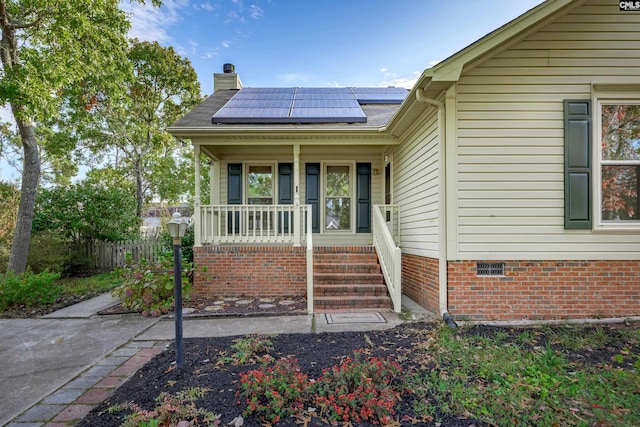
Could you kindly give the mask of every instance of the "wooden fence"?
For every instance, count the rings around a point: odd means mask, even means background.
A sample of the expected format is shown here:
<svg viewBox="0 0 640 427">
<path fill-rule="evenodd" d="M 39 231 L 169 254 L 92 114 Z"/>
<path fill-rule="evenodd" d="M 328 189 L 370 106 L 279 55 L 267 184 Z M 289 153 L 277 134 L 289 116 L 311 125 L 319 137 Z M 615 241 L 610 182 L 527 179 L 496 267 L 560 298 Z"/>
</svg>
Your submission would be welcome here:
<svg viewBox="0 0 640 427">
<path fill-rule="evenodd" d="M 107 272 L 124 265 L 126 252 L 131 254 L 133 263 L 138 263 L 142 260 L 152 263 L 159 259 L 158 253 L 162 248 L 162 243 L 157 239 L 150 239 L 146 240 L 133 240 L 112 242 L 91 240 L 79 243 L 74 250 L 74 254 L 77 259 L 86 262 L 82 269 L 94 272 Z"/>
</svg>

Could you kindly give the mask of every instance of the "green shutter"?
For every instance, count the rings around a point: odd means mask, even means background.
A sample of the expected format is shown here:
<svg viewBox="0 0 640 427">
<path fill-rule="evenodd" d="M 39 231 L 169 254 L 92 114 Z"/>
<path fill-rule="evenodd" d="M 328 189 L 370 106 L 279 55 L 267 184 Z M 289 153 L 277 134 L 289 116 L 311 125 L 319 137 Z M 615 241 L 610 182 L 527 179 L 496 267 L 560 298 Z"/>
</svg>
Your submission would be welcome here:
<svg viewBox="0 0 640 427">
<path fill-rule="evenodd" d="M 320 232 L 319 217 L 320 187 L 320 163 L 306 163 L 305 204 L 311 205 L 312 213 L 312 232 L 318 233 Z"/>
<path fill-rule="evenodd" d="M 228 185 L 228 195 L 227 204 L 242 204 L 242 164 L 228 164 L 228 175 L 227 179 Z"/>
<path fill-rule="evenodd" d="M 565 181 L 564 185 L 565 199 L 565 229 L 592 229 L 592 156 L 591 141 L 592 137 L 591 124 L 591 102 L 587 100 L 564 100 L 564 133 L 565 147 L 564 151 L 565 169 Z"/>
<path fill-rule="evenodd" d="M 278 166 L 278 204 L 293 204 L 293 164 L 289 163 L 280 163 Z"/>
<path fill-rule="evenodd" d="M 357 196 L 356 219 L 356 233 L 371 233 L 371 163 L 358 163 L 356 167 L 357 175 L 356 196 Z"/>
<path fill-rule="evenodd" d="M 227 204 L 242 204 L 243 200 L 242 193 L 242 164 L 228 164 L 227 185 Z M 228 232 L 230 233 L 234 232 L 239 234 L 240 226 L 240 215 L 238 210 L 233 217 L 231 212 L 228 213 Z"/>
</svg>

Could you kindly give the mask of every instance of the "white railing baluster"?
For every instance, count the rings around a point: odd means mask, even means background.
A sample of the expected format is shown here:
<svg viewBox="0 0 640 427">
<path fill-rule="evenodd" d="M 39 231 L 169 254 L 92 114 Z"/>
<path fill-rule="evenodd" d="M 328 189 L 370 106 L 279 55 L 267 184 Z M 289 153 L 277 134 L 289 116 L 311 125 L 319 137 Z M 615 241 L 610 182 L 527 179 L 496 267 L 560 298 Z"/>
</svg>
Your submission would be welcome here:
<svg viewBox="0 0 640 427">
<path fill-rule="evenodd" d="M 383 205 L 374 207 L 373 212 L 373 241 L 391 298 L 393 302 L 395 312 L 401 312 L 401 275 L 402 271 L 401 260 L 401 250 L 397 245 L 399 241 L 399 226 L 394 225 L 397 221 L 399 211 L 396 206 Z M 394 230 L 393 234 L 390 230 Z"/>
<path fill-rule="evenodd" d="M 303 205 L 298 208 L 292 205 L 207 205 L 200 208 L 200 219 L 202 223 L 200 229 L 200 238 L 201 244 L 253 243 L 269 243 L 296 244 L 296 235 L 301 242 L 309 242 L 309 232 L 306 228 L 304 219 L 309 211 L 308 205 Z"/>
</svg>

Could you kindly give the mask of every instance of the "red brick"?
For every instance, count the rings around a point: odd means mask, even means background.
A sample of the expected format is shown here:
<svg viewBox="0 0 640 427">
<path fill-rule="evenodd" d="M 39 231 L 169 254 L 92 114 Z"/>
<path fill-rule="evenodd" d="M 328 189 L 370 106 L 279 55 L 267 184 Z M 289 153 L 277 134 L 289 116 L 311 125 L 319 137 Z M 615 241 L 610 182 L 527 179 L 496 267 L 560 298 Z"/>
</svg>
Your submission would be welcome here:
<svg viewBox="0 0 640 427">
<path fill-rule="evenodd" d="M 507 281 L 500 277 L 475 277 L 475 261 L 448 262 L 448 298 L 449 308 L 453 315 L 479 320 L 559 319 L 572 318 L 615 317 L 637 316 L 640 312 L 640 261 L 505 261 L 505 270 L 511 280 Z"/>
</svg>

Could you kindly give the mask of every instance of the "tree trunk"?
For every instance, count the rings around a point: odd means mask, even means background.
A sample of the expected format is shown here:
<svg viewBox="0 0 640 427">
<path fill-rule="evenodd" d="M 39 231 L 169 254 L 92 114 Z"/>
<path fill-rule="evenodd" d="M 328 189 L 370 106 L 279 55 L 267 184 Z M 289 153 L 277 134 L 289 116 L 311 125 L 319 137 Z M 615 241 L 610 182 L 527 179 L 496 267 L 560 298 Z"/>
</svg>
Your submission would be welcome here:
<svg viewBox="0 0 640 427">
<path fill-rule="evenodd" d="M 22 177 L 20 199 L 16 224 L 10 254 L 8 266 L 8 270 L 18 273 L 23 273 L 26 269 L 28 252 L 32 226 L 36 192 L 38 187 L 40 175 L 40 157 L 33 123 L 26 123 L 22 120 L 16 119 L 17 124 L 20 132 L 23 148 L 24 162 Z"/>
</svg>

